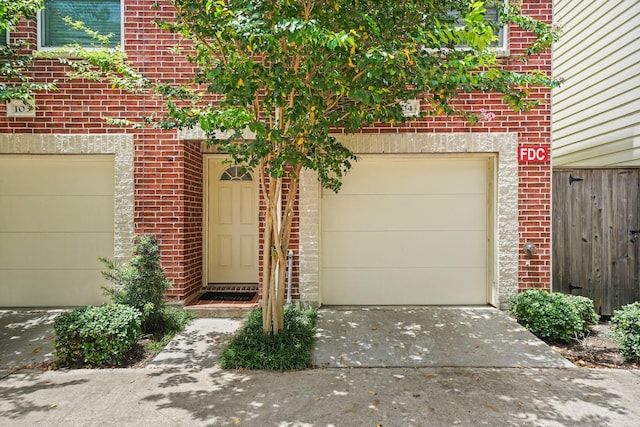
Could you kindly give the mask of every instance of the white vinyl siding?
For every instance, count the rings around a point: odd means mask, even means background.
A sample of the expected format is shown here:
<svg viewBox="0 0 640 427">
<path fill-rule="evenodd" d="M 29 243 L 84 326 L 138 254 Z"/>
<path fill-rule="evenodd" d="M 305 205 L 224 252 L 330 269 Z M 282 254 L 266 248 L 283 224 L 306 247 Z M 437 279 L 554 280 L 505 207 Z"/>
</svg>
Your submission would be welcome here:
<svg viewBox="0 0 640 427">
<path fill-rule="evenodd" d="M 610 0 L 599 2 L 556 0 L 554 5 L 555 21 L 562 24 L 563 34 L 554 49 L 554 77 L 564 79 L 563 86 L 553 91 L 552 138 L 553 142 L 553 166 L 621 166 L 640 165 L 640 18 L 640 3 L 635 0 Z"/>
</svg>

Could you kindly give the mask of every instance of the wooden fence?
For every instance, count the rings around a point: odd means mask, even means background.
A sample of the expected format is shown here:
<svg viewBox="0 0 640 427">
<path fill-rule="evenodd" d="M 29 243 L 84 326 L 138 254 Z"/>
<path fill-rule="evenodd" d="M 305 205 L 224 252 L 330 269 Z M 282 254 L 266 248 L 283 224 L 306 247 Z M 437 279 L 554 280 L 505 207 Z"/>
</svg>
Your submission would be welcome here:
<svg viewBox="0 0 640 427">
<path fill-rule="evenodd" d="M 640 168 L 558 168 L 553 171 L 552 220 L 552 261 L 553 289 L 560 292 L 586 296 L 593 300 L 597 311 L 603 315 L 612 315 L 620 306 L 640 300 L 640 201 L 639 197 Z"/>
</svg>

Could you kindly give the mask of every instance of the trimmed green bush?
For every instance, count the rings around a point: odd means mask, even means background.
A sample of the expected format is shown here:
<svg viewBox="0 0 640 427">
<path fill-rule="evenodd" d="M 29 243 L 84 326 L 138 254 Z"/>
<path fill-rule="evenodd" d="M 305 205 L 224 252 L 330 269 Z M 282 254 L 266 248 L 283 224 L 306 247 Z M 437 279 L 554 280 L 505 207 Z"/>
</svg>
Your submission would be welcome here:
<svg viewBox="0 0 640 427">
<path fill-rule="evenodd" d="M 569 341 L 582 338 L 589 332 L 589 324 L 596 324 L 600 318 L 594 309 L 593 301 L 586 297 L 549 292 L 541 290 L 527 290 L 511 298 L 511 312 L 519 323 L 541 339 L 552 341 L 558 340 L 563 341 Z"/>
<path fill-rule="evenodd" d="M 286 306 L 284 313 L 284 329 L 276 335 L 264 334 L 262 324 L 262 308 L 257 309 L 251 312 L 236 335 L 222 353 L 220 361 L 220 365 L 225 369 L 253 369 L 283 371 L 304 369 L 309 366 L 314 341 L 317 312 L 313 310 L 306 310 L 291 306 Z"/>
<path fill-rule="evenodd" d="M 619 310 L 615 310 L 610 322 L 611 328 L 611 336 L 618 344 L 622 355 L 627 361 L 640 360 L 640 302 L 636 302 L 621 307 Z"/>
<path fill-rule="evenodd" d="M 126 305 L 118 304 L 108 304 L 100 306 L 86 306 L 77 308 L 72 311 L 59 314 L 54 321 L 54 329 L 56 337 L 53 343 L 54 352 L 60 365 L 71 367 L 79 366 L 100 367 L 119 365 L 136 344 L 141 334 L 141 315 L 139 311 Z"/>
<path fill-rule="evenodd" d="M 101 274 L 116 286 L 112 288 L 105 288 L 105 292 L 109 295 L 114 303 L 125 304 L 135 308 L 142 313 L 142 328 L 144 333 L 152 334 L 156 337 L 162 337 L 165 328 L 163 311 L 165 306 L 164 297 L 164 291 L 170 288 L 171 284 L 165 276 L 160 263 L 160 248 L 155 236 L 148 235 L 136 236 L 135 254 L 128 264 L 121 266 L 106 258 L 99 258 L 108 269 Z"/>
</svg>

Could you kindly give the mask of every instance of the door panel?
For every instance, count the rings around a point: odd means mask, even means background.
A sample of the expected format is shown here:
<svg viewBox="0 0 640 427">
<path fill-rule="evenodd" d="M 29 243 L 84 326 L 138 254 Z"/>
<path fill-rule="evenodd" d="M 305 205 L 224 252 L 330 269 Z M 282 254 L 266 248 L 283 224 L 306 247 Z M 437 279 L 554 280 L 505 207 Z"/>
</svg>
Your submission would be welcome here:
<svg viewBox="0 0 640 427">
<path fill-rule="evenodd" d="M 208 202 L 207 219 L 208 241 L 207 282 L 213 284 L 258 283 L 258 188 L 257 183 L 252 176 L 236 169 L 233 165 L 223 164 L 223 158 L 212 157 L 207 159 L 208 182 Z"/>
<path fill-rule="evenodd" d="M 104 267 L 97 259 L 101 256 L 112 258 L 114 254 L 114 160 L 110 155 L 56 155 L 0 155 L 0 306 L 16 307 L 35 306 L 72 306 L 103 303 L 106 299 L 101 288 L 105 283 L 101 273 Z"/>
<path fill-rule="evenodd" d="M 445 157 L 408 157 L 372 156 L 362 157 L 345 178 L 339 194 L 324 190 L 322 204 L 322 300 L 323 304 L 385 304 L 486 304 L 488 300 L 488 188 L 489 160 L 485 158 Z"/>
</svg>

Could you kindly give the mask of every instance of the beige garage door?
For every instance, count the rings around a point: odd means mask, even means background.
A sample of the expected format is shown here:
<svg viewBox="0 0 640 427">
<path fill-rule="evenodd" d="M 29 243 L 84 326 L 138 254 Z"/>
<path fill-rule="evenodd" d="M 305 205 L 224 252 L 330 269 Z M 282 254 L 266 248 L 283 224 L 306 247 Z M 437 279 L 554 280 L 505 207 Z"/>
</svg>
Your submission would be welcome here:
<svg viewBox="0 0 640 427">
<path fill-rule="evenodd" d="M 100 273 L 104 266 L 96 259 L 100 256 L 114 257 L 114 164 L 112 156 L 56 155 L 0 155 L 0 306 L 8 307 L 31 306 L 71 306 L 102 303 L 105 299 L 100 288 L 105 282 Z"/>
<path fill-rule="evenodd" d="M 363 156 L 345 178 L 339 195 L 324 189 L 322 204 L 322 273 L 321 284 L 323 304 L 386 305 L 483 304 L 488 303 L 487 270 L 488 177 L 490 159 L 478 157 L 415 157 Z"/>
</svg>

